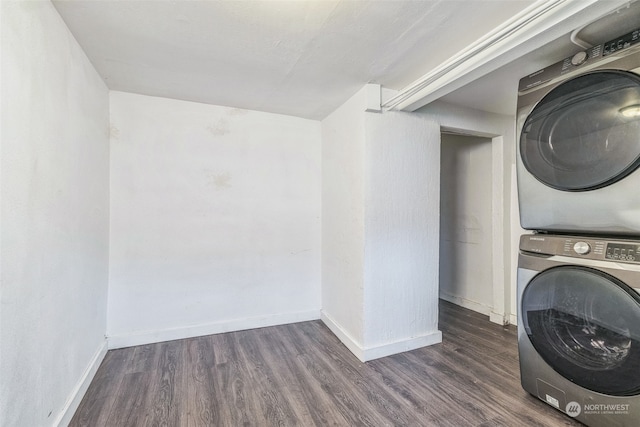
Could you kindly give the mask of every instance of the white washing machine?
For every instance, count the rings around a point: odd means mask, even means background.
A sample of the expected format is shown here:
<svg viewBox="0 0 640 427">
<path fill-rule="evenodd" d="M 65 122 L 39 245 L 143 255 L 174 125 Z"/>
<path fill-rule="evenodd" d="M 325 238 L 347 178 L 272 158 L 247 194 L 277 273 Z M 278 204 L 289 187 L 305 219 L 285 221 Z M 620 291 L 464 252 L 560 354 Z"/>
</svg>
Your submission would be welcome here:
<svg viewBox="0 0 640 427">
<path fill-rule="evenodd" d="M 517 113 L 517 176 L 521 224 L 524 229 L 577 233 L 603 233 L 611 235 L 640 235 L 640 29 L 630 33 L 577 54 L 520 80 Z"/>
<path fill-rule="evenodd" d="M 521 236 L 518 269 L 518 343 L 522 385 L 525 390 L 557 409 L 591 427 L 640 427 L 640 240 L 575 237 L 564 235 L 533 234 Z"/>
</svg>

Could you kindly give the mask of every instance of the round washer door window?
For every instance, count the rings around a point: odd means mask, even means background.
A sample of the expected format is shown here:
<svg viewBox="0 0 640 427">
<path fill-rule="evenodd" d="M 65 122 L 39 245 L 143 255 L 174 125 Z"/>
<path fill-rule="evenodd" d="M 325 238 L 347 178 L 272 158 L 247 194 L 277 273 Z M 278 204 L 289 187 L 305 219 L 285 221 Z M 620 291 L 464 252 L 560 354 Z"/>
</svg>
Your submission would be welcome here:
<svg viewBox="0 0 640 427">
<path fill-rule="evenodd" d="M 547 94 L 536 106 L 526 119 L 520 137 L 520 154 L 524 165 L 530 173 L 547 186 L 564 191 L 586 191 L 604 187 L 620 180 L 635 170 L 640 164 L 640 77 L 630 72 L 610 70 L 588 73 L 562 83 Z"/>
<path fill-rule="evenodd" d="M 532 279 L 523 292 L 521 312 L 528 337 L 538 353 L 554 370 L 572 382 L 592 391 L 614 396 L 628 396 L 640 394 L 640 304 L 640 295 L 631 288 L 617 279 L 599 270 L 577 266 L 560 266 L 543 271 Z"/>
</svg>

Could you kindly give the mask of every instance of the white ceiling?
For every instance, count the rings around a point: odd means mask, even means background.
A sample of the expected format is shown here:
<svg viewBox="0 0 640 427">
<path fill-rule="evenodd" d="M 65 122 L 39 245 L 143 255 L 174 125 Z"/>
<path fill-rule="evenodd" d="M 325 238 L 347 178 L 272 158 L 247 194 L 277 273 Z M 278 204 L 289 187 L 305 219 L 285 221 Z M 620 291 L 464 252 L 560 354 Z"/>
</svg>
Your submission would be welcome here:
<svg viewBox="0 0 640 427">
<path fill-rule="evenodd" d="M 534 2 L 521 0 L 377 0 L 270 1 L 266 0 L 219 1 L 156 0 L 152 1 L 76 0 L 53 0 L 54 5 L 110 89 L 290 115 L 314 119 L 323 119 L 366 83 L 378 83 L 388 88 L 400 90 Z"/>
</svg>

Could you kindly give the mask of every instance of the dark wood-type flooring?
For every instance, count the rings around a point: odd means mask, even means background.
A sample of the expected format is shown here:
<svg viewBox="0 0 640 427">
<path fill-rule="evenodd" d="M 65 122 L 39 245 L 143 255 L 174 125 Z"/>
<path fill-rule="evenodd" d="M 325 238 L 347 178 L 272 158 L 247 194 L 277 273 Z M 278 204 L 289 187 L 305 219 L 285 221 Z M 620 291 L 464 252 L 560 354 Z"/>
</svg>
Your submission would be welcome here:
<svg viewBox="0 0 640 427">
<path fill-rule="evenodd" d="M 71 426 L 109 427 L 130 426 L 360 426 L 506 426 L 510 427 L 551 426 L 576 426 L 580 424 L 529 395 L 520 387 L 515 326 L 504 327 L 490 323 L 486 317 L 446 302 L 440 302 L 440 329 L 443 333 L 443 343 L 365 363 L 357 360 L 320 321 L 316 321 L 221 334 L 109 351 L 72 421 Z"/>
</svg>

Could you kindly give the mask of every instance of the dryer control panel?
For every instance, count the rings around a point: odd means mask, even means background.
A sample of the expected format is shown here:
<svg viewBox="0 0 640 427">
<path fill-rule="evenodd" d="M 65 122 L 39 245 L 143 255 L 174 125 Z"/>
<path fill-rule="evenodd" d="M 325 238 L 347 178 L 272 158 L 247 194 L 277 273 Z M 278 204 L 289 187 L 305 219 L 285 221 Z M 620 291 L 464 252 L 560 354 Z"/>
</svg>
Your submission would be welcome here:
<svg viewBox="0 0 640 427">
<path fill-rule="evenodd" d="M 578 52 L 570 57 L 535 72 L 523 78 L 519 82 L 518 92 L 522 93 L 529 90 L 550 82 L 559 77 L 574 72 L 583 72 L 600 62 L 605 60 L 609 57 L 620 53 L 622 56 L 633 53 L 625 51 L 639 43 L 640 43 L 640 29 L 635 30 L 604 43 L 592 47 L 583 51 Z M 634 47 L 633 52 L 637 51 Z"/>
<path fill-rule="evenodd" d="M 607 259 L 618 261 L 623 261 L 640 262 L 640 245 L 636 244 L 621 243 L 615 242 L 607 243 L 605 257 Z"/>
<path fill-rule="evenodd" d="M 603 44 L 603 56 L 607 56 L 620 50 L 625 49 L 636 43 L 640 41 L 640 30 L 636 30 L 632 32 L 627 34 L 626 34 L 608 42 Z"/>
<path fill-rule="evenodd" d="M 640 241 L 622 239 L 618 240 L 608 239 L 603 239 L 595 237 L 587 237 L 556 235 L 541 234 L 522 235 L 520 241 L 520 247 L 521 251 L 549 256 L 558 255 L 576 258 L 581 258 L 598 260 L 640 264 Z"/>
</svg>

